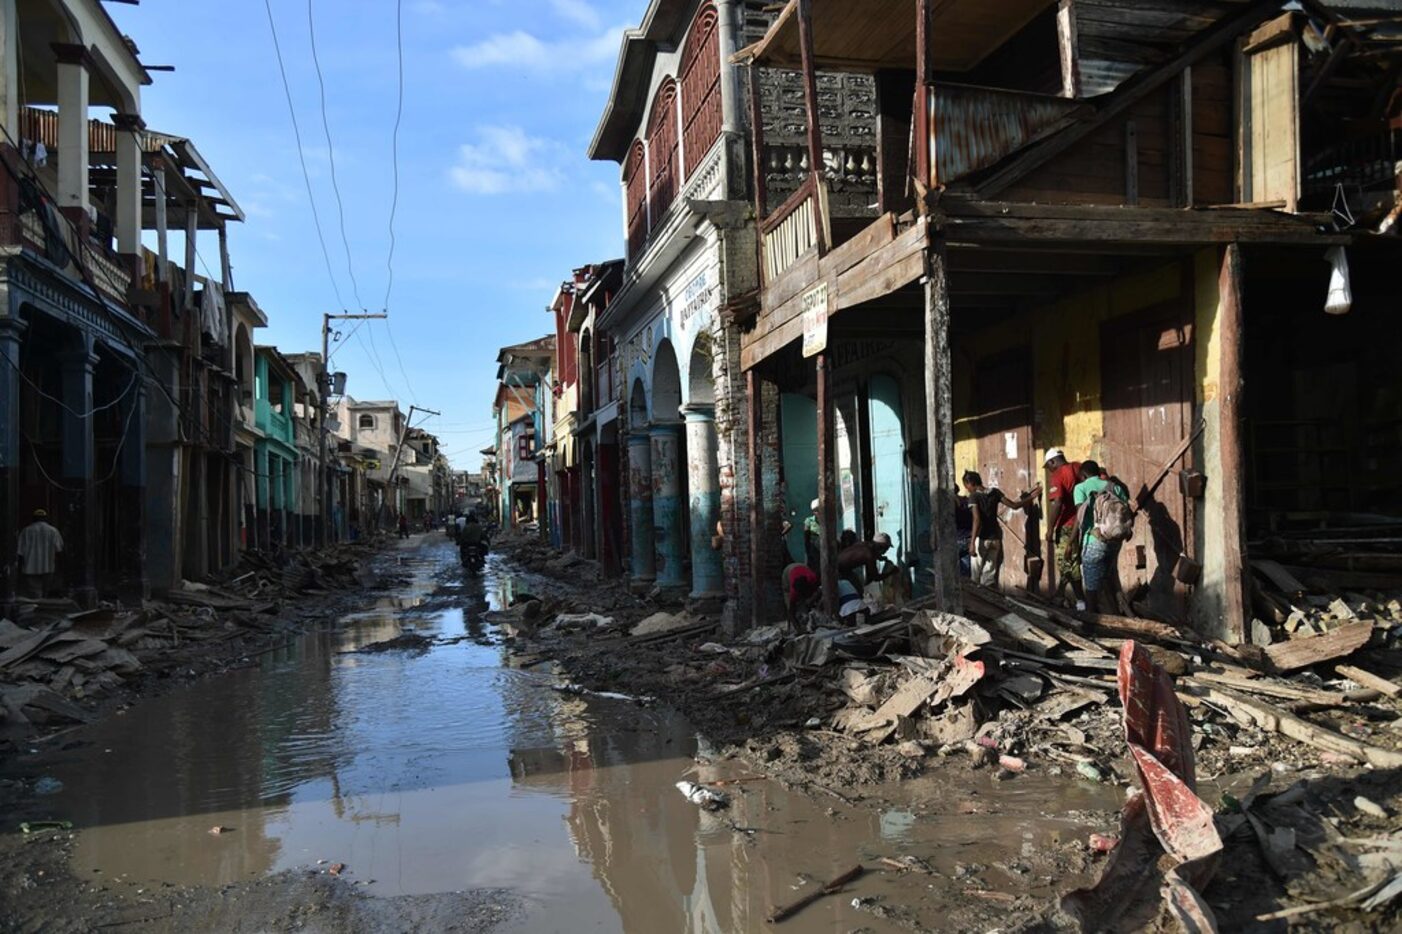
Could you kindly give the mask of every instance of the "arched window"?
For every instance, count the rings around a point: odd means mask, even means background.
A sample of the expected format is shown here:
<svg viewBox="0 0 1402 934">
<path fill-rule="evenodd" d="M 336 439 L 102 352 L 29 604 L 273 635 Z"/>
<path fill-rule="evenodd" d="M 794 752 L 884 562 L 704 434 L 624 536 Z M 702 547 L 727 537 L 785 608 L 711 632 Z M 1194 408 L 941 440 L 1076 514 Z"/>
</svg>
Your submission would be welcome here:
<svg viewBox="0 0 1402 934">
<path fill-rule="evenodd" d="M 709 2 L 702 5 L 690 29 L 683 51 L 680 68 L 683 130 L 683 148 L 687 178 L 691 175 L 721 134 L 723 123 L 721 88 L 721 70 L 718 15 L 714 4 Z"/>
<path fill-rule="evenodd" d="M 635 142 L 625 162 L 624 181 L 627 216 L 627 241 L 629 257 L 636 257 L 646 242 L 648 230 L 647 207 L 647 179 L 645 146 L 640 140 Z"/>
<path fill-rule="evenodd" d="M 361 414 L 358 418 L 358 428 L 361 430 L 373 430 L 375 427 L 375 419 L 373 415 L 367 414 Z"/>
<path fill-rule="evenodd" d="M 677 86 L 675 80 L 668 78 L 659 89 L 654 99 L 649 121 L 648 142 L 650 176 L 649 191 L 651 228 L 660 223 L 675 197 L 678 183 L 677 174 L 678 141 L 676 107 Z"/>
</svg>

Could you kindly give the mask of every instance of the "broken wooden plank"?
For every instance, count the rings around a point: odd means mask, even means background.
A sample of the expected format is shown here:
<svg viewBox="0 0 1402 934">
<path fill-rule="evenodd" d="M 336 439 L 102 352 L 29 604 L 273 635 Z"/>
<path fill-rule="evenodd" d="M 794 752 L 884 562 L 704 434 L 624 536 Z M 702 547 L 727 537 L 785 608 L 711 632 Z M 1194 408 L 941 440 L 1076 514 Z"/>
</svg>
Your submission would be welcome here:
<svg viewBox="0 0 1402 934">
<path fill-rule="evenodd" d="M 1377 691 L 1389 697 L 1397 697 L 1402 694 L 1402 687 L 1391 681 L 1359 667 L 1348 665 L 1336 665 L 1335 670 L 1339 675 L 1353 681 L 1363 687 Z"/>
<path fill-rule="evenodd" d="M 1273 731 L 1327 751 L 1346 755 L 1379 768 L 1402 768 L 1402 752 L 1382 748 L 1370 745 L 1309 722 L 1286 711 L 1265 702 L 1218 687 L 1188 685 L 1187 691 L 1225 708 L 1234 715 L 1250 720 L 1263 729 Z"/>
<path fill-rule="evenodd" d="M 1306 688 L 1271 680 L 1256 679 L 1228 674 L 1197 672 L 1183 680 L 1188 684 L 1196 683 L 1239 690 L 1285 700 L 1335 707 L 1343 707 L 1351 704 L 1351 699 L 1342 693 Z"/>
<path fill-rule="evenodd" d="M 1271 666 L 1278 671 L 1291 671 L 1349 656 L 1368 643 L 1374 628 L 1372 622 L 1355 622 L 1321 635 L 1289 640 L 1264 647 L 1264 652 Z"/>
<path fill-rule="evenodd" d="M 989 620 L 989 623 L 1029 651 L 1044 656 L 1061 645 L 1057 640 L 1018 614 L 1010 612 Z"/>
<path fill-rule="evenodd" d="M 54 634 L 53 627 L 51 626 L 35 631 L 25 638 L 21 639 L 0 655 L 0 670 L 21 662 L 38 651 L 50 641 Z"/>
</svg>

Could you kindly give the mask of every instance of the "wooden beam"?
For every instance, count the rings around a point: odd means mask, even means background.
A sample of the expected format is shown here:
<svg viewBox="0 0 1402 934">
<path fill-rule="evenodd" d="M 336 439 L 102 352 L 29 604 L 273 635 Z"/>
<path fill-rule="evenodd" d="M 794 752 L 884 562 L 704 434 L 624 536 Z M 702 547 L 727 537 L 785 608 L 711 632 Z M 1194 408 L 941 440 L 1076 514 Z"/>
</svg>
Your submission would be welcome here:
<svg viewBox="0 0 1402 934">
<path fill-rule="evenodd" d="M 835 408 L 832 396 L 830 359 L 825 351 L 816 355 L 817 458 L 821 578 L 824 611 L 836 619 L 838 606 L 837 529 L 836 504 L 834 500 L 835 478 Z"/>
<path fill-rule="evenodd" d="M 1116 277 L 1123 272 L 1121 264 L 1108 255 L 1031 250 L 1021 251 L 977 247 L 965 248 L 949 245 L 947 251 L 949 271 L 957 278 L 960 273 L 989 273 L 1007 276 L 1029 275 L 1034 276 L 1051 275 L 1089 277 Z"/>
<path fill-rule="evenodd" d="M 1131 81 L 1128 85 L 1113 93 L 1094 118 L 1068 128 L 1026 151 L 988 178 L 977 190 L 982 197 L 990 197 L 1005 189 L 1120 116 L 1141 100 L 1188 67 L 1208 57 L 1243 32 L 1254 27 L 1278 11 L 1280 6 L 1278 0 L 1257 0 L 1235 16 L 1221 20 L 1197 36 L 1192 44 L 1169 61 Z"/>
<path fill-rule="evenodd" d="M 184 306 L 187 310 L 193 307 L 194 288 L 196 271 L 198 216 L 195 202 L 186 202 L 186 210 L 185 219 L 186 223 L 185 242 L 185 266 L 184 271 L 185 277 Z"/>
<path fill-rule="evenodd" d="M 916 85 L 913 104 L 914 120 L 912 143 L 915 151 L 913 160 L 914 172 L 921 186 L 930 186 L 936 157 L 932 150 L 933 128 L 930 124 L 929 96 L 932 79 L 932 70 L 929 51 L 930 33 L 931 0 L 916 0 Z"/>
<path fill-rule="evenodd" d="M 1179 138 L 1175 141 L 1179 188 L 1175 194 L 1181 207 L 1192 207 L 1195 199 L 1194 185 L 1193 120 L 1193 87 L 1192 66 L 1187 66 L 1181 74 L 1178 83 L 1178 93 L 1175 110 Z"/>
<path fill-rule="evenodd" d="M 809 157 L 810 169 L 815 179 L 821 180 L 823 171 L 823 157 L 820 110 L 817 97 L 815 56 L 813 50 L 813 36 L 811 0 L 798 0 L 797 9 L 799 29 L 806 117 L 806 138 Z"/>
<path fill-rule="evenodd" d="M 1224 249 L 1219 279 L 1219 317 L 1217 328 L 1220 335 L 1218 437 L 1222 494 L 1223 525 L 1222 538 L 1224 594 L 1223 612 L 1226 641 L 1239 644 L 1248 641 L 1250 600 L 1248 574 L 1244 558 L 1245 526 L 1244 460 L 1241 423 L 1243 417 L 1242 396 L 1243 388 L 1242 355 L 1244 325 L 1242 258 L 1239 245 L 1231 243 Z"/>
<path fill-rule="evenodd" d="M 929 492 L 932 519 L 930 532 L 934 555 L 934 596 L 938 607 L 950 612 L 961 612 L 964 596 L 960 586 L 955 508 L 954 424 L 952 394 L 952 356 L 950 338 L 951 309 L 947 257 L 942 234 L 936 232 L 928 251 L 927 274 L 924 281 L 925 299 L 925 320 L 924 363 Z"/>
<path fill-rule="evenodd" d="M 1129 205 L 1137 205 L 1139 201 L 1138 137 L 1137 132 L 1137 126 L 1135 120 L 1128 120 L 1125 125 L 1124 151 L 1125 155 L 1125 203 Z"/>
<path fill-rule="evenodd" d="M 764 575 L 766 567 L 766 555 L 762 439 L 763 385 L 756 371 L 752 369 L 746 373 L 747 403 L 747 449 L 750 473 L 750 503 L 749 514 L 750 538 L 752 622 L 756 625 L 764 625 Z"/>
</svg>

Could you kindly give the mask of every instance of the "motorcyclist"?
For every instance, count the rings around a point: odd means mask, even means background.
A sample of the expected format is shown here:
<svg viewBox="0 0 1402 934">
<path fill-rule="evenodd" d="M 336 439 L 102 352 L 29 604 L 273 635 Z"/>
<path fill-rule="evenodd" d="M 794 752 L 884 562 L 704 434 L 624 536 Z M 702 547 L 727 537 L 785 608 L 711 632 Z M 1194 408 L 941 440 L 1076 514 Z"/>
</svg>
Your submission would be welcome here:
<svg viewBox="0 0 1402 934">
<path fill-rule="evenodd" d="M 478 558 L 484 557 L 484 529 L 478 520 L 475 512 L 469 512 L 459 532 L 458 541 L 461 556 L 465 562 L 470 552 L 476 551 Z"/>
</svg>

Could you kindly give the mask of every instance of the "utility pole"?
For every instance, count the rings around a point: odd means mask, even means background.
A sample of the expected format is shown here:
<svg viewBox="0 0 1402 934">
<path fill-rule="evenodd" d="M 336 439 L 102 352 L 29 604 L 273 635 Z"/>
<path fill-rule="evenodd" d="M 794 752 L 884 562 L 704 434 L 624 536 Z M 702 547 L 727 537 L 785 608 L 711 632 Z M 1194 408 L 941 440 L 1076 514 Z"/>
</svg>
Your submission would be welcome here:
<svg viewBox="0 0 1402 934">
<path fill-rule="evenodd" d="M 395 456 L 390 469 L 387 484 L 388 490 L 395 491 L 396 477 L 404 445 L 407 438 L 407 433 L 411 426 L 412 418 L 416 411 L 428 415 L 441 417 L 441 412 L 427 409 L 411 404 L 406 417 L 404 427 L 401 433 L 399 441 L 396 447 Z"/>
<path fill-rule="evenodd" d="M 321 481 L 321 514 L 323 534 L 323 546 L 331 544 L 333 536 L 332 514 L 333 488 L 329 446 L 329 399 L 333 385 L 329 362 L 330 320 L 367 320 L 388 318 L 386 313 L 340 314 L 325 313 L 323 317 L 322 338 L 322 372 L 319 380 L 320 436 L 319 444 L 322 474 Z"/>
</svg>

